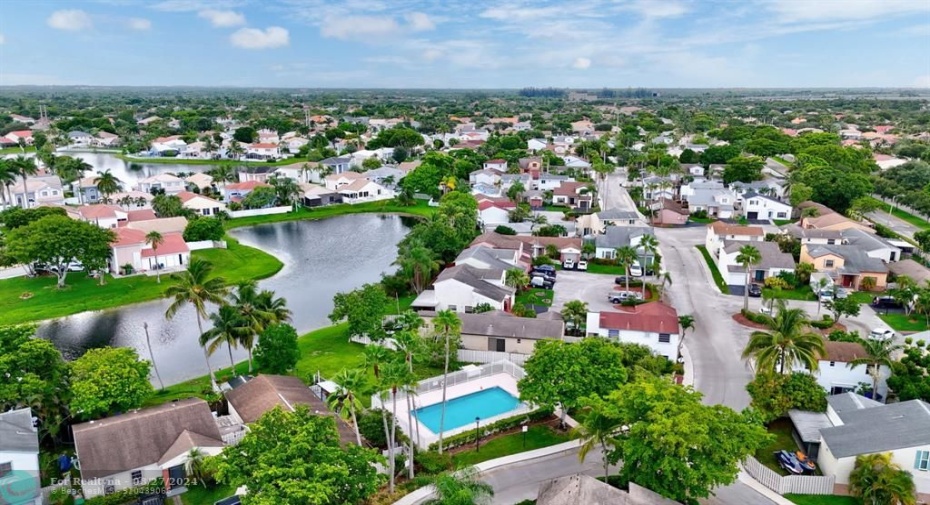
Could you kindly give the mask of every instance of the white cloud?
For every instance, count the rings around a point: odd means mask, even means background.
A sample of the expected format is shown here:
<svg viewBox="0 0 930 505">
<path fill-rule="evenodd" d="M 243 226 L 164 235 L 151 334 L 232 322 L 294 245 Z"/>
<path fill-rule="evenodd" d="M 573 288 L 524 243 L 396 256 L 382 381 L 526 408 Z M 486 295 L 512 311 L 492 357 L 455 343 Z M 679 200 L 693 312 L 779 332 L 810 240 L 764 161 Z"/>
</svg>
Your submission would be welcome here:
<svg viewBox="0 0 930 505">
<path fill-rule="evenodd" d="M 230 10 L 221 10 L 207 9 L 199 12 L 198 17 L 206 19 L 215 27 L 231 27 L 243 25 L 246 23 L 246 19 L 244 15 Z"/>
<path fill-rule="evenodd" d="M 0 45 L 5 44 L 5 36 L 2 34 L 0 34 Z"/>
<path fill-rule="evenodd" d="M 821 1 L 807 2 L 795 0 L 768 0 L 765 7 L 777 14 L 781 21 L 815 21 L 838 20 L 872 20 L 900 15 L 930 12 L 930 2 L 923 0 L 865 0 Z"/>
<path fill-rule="evenodd" d="M 230 41 L 234 46 L 247 49 L 265 49 L 286 46 L 289 44 L 289 33 L 287 29 L 281 27 L 273 26 L 264 30 L 253 28 L 243 28 L 233 33 L 230 37 Z"/>
<path fill-rule="evenodd" d="M 405 15 L 405 18 L 410 27 L 414 32 L 435 30 L 435 24 L 431 18 L 426 13 L 420 12 L 412 12 Z"/>
<path fill-rule="evenodd" d="M 423 58 L 428 61 L 432 62 L 442 57 L 443 56 L 443 52 L 437 49 L 428 49 L 423 52 Z"/>
<path fill-rule="evenodd" d="M 130 29 L 136 30 L 143 31 L 151 29 L 152 24 L 150 20 L 142 18 L 130 18 L 128 21 L 128 25 Z"/>
<path fill-rule="evenodd" d="M 52 13 L 47 20 L 47 24 L 51 27 L 57 29 L 71 31 L 78 31 L 91 28 L 93 24 L 89 15 L 85 12 L 81 10 L 60 10 Z"/>
<path fill-rule="evenodd" d="M 163 0 L 150 6 L 152 8 L 156 10 L 172 12 L 184 12 L 199 11 L 213 9 L 226 9 L 237 6 L 243 3 L 237 0 Z"/>
<path fill-rule="evenodd" d="M 591 60 L 588 58 L 580 57 L 576 58 L 572 65 L 573 68 L 578 69 L 584 70 L 590 68 L 591 64 Z"/>
<path fill-rule="evenodd" d="M 331 18 L 323 21 L 321 29 L 321 35 L 328 38 L 345 39 L 369 39 L 375 37 L 393 36 L 400 31 L 400 27 L 394 18 L 383 16 L 347 16 L 338 18 Z"/>
</svg>

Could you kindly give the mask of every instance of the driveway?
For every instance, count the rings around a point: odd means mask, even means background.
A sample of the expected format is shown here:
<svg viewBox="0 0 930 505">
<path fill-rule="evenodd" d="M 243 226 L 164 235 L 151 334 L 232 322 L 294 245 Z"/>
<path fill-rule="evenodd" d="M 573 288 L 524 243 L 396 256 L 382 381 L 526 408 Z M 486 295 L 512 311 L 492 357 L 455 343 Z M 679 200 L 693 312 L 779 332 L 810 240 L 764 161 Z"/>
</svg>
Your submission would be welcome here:
<svg viewBox="0 0 930 505">
<path fill-rule="evenodd" d="M 556 282 L 553 289 L 554 293 L 551 310 L 560 312 L 567 301 L 580 300 L 587 303 L 589 311 L 596 312 L 615 309 L 613 305 L 607 301 L 606 297 L 609 292 L 614 290 L 614 282 L 615 276 L 604 274 L 595 274 L 578 271 L 558 271 Z"/>
</svg>

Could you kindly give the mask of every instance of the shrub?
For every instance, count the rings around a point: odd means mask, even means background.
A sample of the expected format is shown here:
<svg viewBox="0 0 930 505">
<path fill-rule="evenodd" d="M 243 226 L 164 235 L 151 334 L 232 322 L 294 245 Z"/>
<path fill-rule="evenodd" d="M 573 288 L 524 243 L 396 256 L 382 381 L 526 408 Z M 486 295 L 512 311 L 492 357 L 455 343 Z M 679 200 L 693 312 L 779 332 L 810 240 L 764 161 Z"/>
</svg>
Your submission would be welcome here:
<svg viewBox="0 0 930 505">
<path fill-rule="evenodd" d="M 810 324 L 814 328 L 823 330 L 832 327 L 835 323 L 832 319 L 827 316 L 826 315 L 824 319 L 820 320 L 811 321 Z"/>
<path fill-rule="evenodd" d="M 840 330 L 836 330 L 831 332 L 828 336 L 828 340 L 836 342 L 861 342 L 862 340 L 859 335 L 857 331 L 848 332 Z"/>
<path fill-rule="evenodd" d="M 517 235 L 517 233 L 513 228 L 503 225 L 498 225 L 495 229 L 494 231 L 499 234 L 506 235 Z"/>
<path fill-rule="evenodd" d="M 277 374 L 284 374 L 293 368 L 296 364 L 300 355 L 297 342 L 297 333 L 292 326 L 285 324 L 275 324 L 267 328 L 260 336 L 254 354 L 255 361 L 259 369 L 266 373 Z"/>
<path fill-rule="evenodd" d="M 708 217 L 707 211 L 705 209 L 701 209 L 696 211 L 695 211 L 690 214 L 692 217 L 700 219 L 707 219 Z"/>
<path fill-rule="evenodd" d="M 221 240 L 225 232 L 222 222 L 217 218 L 201 217 L 190 221 L 184 230 L 183 237 L 186 242 L 192 242 L 208 240 L 215 241 Z"/>
<path fill-rule="evenodd" d="M 803 372 L 795 372 L 787 375 L 779 374 L 760 374 L 745 387 L 752 398 L 751 405 L 762 415 L 765 421 L 769 421 L 785 416 L 790 409 L 796 409 L 817 412 L 825 412 L 827 405 L 826 392 L 811 374 Z"/>
<path fill-rule="evenodd" d="M 84 501 L 85 505 L 124 505 L 128 503 L 134 503 L 138 502 L 140 496 L 147 494 L 164 493 L 164 485 L 162 479 L 158 478 L 142 486 L 121 490 L 110 494 L 93 497 Z"/>
<path fill-rule="evenodd" d="M 500 420 L 485 426 L 481 427 L 480 432 L 482 437 L 511 429 L 522 424 L 547 419 L 553 415 L 553 409 L 549 408 L 541 408 L 527 414 L 523 414 Z M 475 430 L 467 430 L 467 431 L 444 439 L 444 448 L 449 449 L 472 443 L 475 441 Z M 438 442 L 430 445 L 428 449 L 433 450 L 438 449 Z"/>
<path fill-rule="evenodd" d="M 787 280 L 782 278 L 780 277 L 767 277 L 764 281 L 765 287 L 770 288 L 787 289 L 794 284 L 790 284 Z"/>
<path fill-rule="evenodd" d="M 377 447 L 383 449 L 387 449 L 387 442 L 382 417 L 382 409 L 372 409 L 363 412 L 358 415 L 359 432 L 368 442 Z M 408 438 L 398 429 L 396 435 L 397 443 L 403 444 L 407 442 Z M 390 411 L 385 411 L 389 427 L 392 420 L 392 415 Z"/>
<path fill-rule="evenodd" d="M 795 272 L 783 271 L 778 274 L 776 278 L 785 282 L 786 286 L 782 288 L 785 289 L 791 287 L 795 287 L 799 286 L 800 282 Z M 765 280 L 768 281 L 768 279 Z"/>
<path fill-rule="evenodd" d="M 552 260 L 549 258 L 545 256 L 539 256 L 535 258 L 533 258 L 532 263 L 533 266 L 544 265 L 549 265 L 554 264 Z"/>
<path fill-rule="evenodd" d="M 453 465 L 452 456 L 448 453 L 441 454 L 433 451 L 427 451 L 416 455 L 416 460 L 420 467 L 422 472 L 429 474 L 438 474 L 446 471 L 452 469 Z"/>
<path fill-rule="evenodd" d="M 769 321 L 769 317 L 764 314 L 747 310 L 742 310 L 741 313 L 746 319 L 754 323 L 761 324 L 765 324 Z"/>
</svg>

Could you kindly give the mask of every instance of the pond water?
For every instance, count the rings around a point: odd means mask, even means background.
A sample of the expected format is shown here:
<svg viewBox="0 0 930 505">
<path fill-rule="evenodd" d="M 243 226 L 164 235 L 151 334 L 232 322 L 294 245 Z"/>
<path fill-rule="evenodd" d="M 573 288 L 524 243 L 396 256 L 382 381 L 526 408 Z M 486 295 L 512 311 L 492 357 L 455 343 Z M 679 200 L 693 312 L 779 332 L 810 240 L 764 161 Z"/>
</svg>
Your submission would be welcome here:
<svg viewBox="0 0 930 505">
<path fill-rule="evenodd" d="M 139 180 L 161 173 L 186 173 L 205 172 L 213 169 L 215 165 L 196 165 L 176 164 L 146 163 L 142 161 L 135 161 L 127 162 L 117 157 L 114 153 L 100 152 L 77 152 L 61 151 L 60 154 L 82 159 L 93 167 L 92 171 L 86 172 L 87 177 L 109 169 L 128 189 L 136 185 Z"/>
<path fill-rule="evenodd" d="M 278 296 L 284 297 L 293 313 L 293 324 L 300 333 L 328 325 L 333 295 L 380 279 L 381 273 L 395 271 L 396 244 L 403 239 L 414 222 L 410 219 L 391 215 L 357 214 L 316 221 L 300 221 L 270 224 L 232 230 L 231 234 L 247 245 L 257 247 L 278 257 L 286 265 L 277 275 L 259 282 L 260 288 L 274 290 Z M 196 318 L 190 306 L 180 310 L 173 320 L 167 321 L 164 316 L 169 303 L 166 299 L 108 310 L 84 313 L 41 323 L 38 336 L 51 340 L 69 360 L 91 348 L 105 346 L 126 346 L 135 348 L 143 358 L 148 359 L 143 323 L 147 323 L 153 350 L 162 378 L 168 385 L 206 374 L 206 367 L 198 341 Z M 213 368 L 230 366 L 228 354 L 224 346 L 210 358 Z M 237 361 L 247 357 L 243 349 L 233 351 Z M 209 321 L 204 321 L 204 329 L 209 328 Z"/>
</svg>

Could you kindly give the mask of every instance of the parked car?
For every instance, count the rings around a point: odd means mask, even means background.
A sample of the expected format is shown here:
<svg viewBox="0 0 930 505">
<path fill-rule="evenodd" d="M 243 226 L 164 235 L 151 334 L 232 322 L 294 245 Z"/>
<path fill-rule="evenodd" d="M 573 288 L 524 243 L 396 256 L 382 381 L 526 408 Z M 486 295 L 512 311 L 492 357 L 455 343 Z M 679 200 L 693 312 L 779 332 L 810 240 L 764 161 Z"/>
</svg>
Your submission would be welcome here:
<svg viewBox="0 0 930 505">
<path fill-rule="evenodd" d="M 82 263 L 75 261 L 69 263 L 64 267 L 70 272 L 74 272 L 83 271 L 84 267 Z M 56 273 L 58 272 L 59 268 L 57 265 L 53 265 L 48 267 L 48 271 Z"/>
<path fill-rule="evenodd" d="M 903 305 L 892 297 L 890 296 L 882 296 L 873 298 L 871 305 L 873 308 L 880 309 L 902 309 Z"/>
<path fill-rule="evenodd" d="M 641 294 L 635 292 L 625 291 L 616 291 L 608 293 L 607 297 L 610 302 L 616 304 L 622 303 L 624 301 L 632 299 L 634 300 L 638 300 L 642 298 Z"/>
<path fill-rule="evenodd" d="M 642 277 L 644 274 L 642 265 L 637 261 L 630 266 L 630 274 L 634 277 Z M 645 271 L 645 275 L 650 276 L 655 274 L 654 269 L 648 266 Z"/>
<path fill-rule="evenodd" d="M 748 289 L 748 296 L 753 297 L 761 297 L 762 295 L 762 288 L 760 285 L 756 284 L 750 284 L 749 288 Z"/>
<path fill-rule="evenodd" d="M 759 311 L 760 313 L 765 314 L 770 316 L 774 315 L 774 311 L 771 306 L 763 304 L 760 308 Z"/>
<path fill-rule="evenodd" d="M 822 290 L 821 290 L 819 294 L 819 298 L 820 302 L 825 302 L 834 300 L 834 292 L 832 288 L 827 288 Z"/>
<path fill-rule="evenodd" d="M 544 276 L 536 275 L 531 278 L 530 284 L 532 287 L 546 289 L 551 289 L 554 287 L 555 281 L 548 278 Z"/>
<path fill-rule="evenodd" d="M 588 266 L 587 261 L 581 260 L 576 264 L 576 268 L 577 270 L 586 271 Z"/>
<path fill-rule="evenodd" d="M 617 276 L 615 279 L 615 284 L 620 285 L 625 285 L 628 281 L 632 283 L 633 282 L 637 282 L 637 280 L 627 276 Z"/>
<path fill-rule="evenodd" d="M 841 287 L 837 287 L 835 291 L 834 295 L 836 299 L 846 299 L 849 295 L 849 291 L 846 289 Z"/>
<path fill-rule="evenodd" d="M 869 339 L 876 340 L 888 340 L 894 338 L 895 334 L 891 329 L 885 328 L 876 328 L 871 330 L 869 334 Z"/>
<path fill-rule="evenodd" d="M 563 262 L 563 266 L 562 264 L 564 270 L 571 270 L 575 268 L 575 264 L 573 260 L 569 259 L 567 259 Z"/>
<path fill-rule="evenodd" d="M 532 273 L 541 273 L 551 277 L 556 277 L 556 270 L 554 266 L 550 265 L 537 265 L 532 268 Z"/>
</svg>

